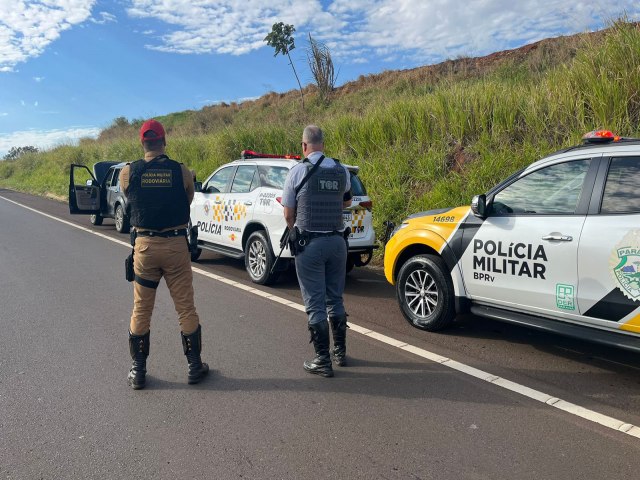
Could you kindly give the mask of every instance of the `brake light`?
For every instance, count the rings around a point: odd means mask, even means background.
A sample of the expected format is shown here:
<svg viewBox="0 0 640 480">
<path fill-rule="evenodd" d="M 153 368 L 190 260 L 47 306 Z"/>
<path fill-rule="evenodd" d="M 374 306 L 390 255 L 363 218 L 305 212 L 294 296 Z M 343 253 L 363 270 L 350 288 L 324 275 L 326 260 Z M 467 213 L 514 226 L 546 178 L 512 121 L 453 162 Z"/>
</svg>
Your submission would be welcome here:
<svg viewBox="0 0 640 480">
<path fill-rule="evenodd" d="M 359 206 L 366 209 L 370 211 L 372 210 L 372 201 L 363 201 L 359 203 Z"/>
<path fill-rule="evenodd" d="M 282 197 L 276 197 L 275 199 L 278 203 L 282 205 Z"/>
<path fill-rule="evenodd" d="M 250 150 L 243 150 L 241 153 L 241 159 L 262 158 L 275 158 L 290 159 L 299 160 L 302 158 L 298 155 L 288 154 L 282 155 L 268 154 L 257 152 Z"/>
<path fill-rule="evenodd" d="M 619 141 L 622 137 L 616 135 L 612 132 L 608 130 L 596 130 L 586 133 L 582 138 L 585 143 L 600 143 L 615 142 Z"/>
</svg>

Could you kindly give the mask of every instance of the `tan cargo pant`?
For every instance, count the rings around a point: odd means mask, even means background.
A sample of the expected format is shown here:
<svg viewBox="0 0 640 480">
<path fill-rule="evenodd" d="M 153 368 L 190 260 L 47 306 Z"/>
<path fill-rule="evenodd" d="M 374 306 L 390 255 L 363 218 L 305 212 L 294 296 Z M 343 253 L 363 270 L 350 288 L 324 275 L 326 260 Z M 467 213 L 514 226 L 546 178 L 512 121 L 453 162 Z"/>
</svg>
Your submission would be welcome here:
<svg viewBox="0 0 640 480">
<path fill-rule="evenodd" d="M 195 308 L 194 301 L 193 278 L 190 255 L 185 237 L 173 237 L 167 238 L 138 236 L 135 243 L 134 260 L 134 271 L 137 279 L 133 281 L 134 291 L 134 304 L 130 324 L 130 332 L 135 335 L 145 335 L 150 329 L 150 323 L 156 295 L 156 288 L 153 288 L 153 282 L 157 285 L 163 276 L 178 314 L 181 331 L 187 336 L 197 330 L 199 323 L 199 318 Z M 151 286 L 144 286 L 139 283 L 138 276 L 142 279 L 143 283 L 151 282 Z"/>
</svg>

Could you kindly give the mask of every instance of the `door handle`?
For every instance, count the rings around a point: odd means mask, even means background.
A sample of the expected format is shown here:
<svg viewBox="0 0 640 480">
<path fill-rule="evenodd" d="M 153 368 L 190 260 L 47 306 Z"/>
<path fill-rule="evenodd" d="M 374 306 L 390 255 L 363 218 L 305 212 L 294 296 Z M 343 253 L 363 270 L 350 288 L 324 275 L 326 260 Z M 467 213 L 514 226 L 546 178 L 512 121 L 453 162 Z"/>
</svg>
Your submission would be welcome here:
<svg viewBox="0 0 640 480">
<path fill-rule="evenodd" d="M 250 201 L 246 201 L 245 200 L 244 205 L 251 206 L 252 204 L 252 202 Z"/>
<path fill-rule="evenodd" d="M 569 242 L 573 240 L 573 237 L 571 236 L 559 234 L 550 234 L 545 236 L 544 237 L 543 235 L 542 240 L 553 241 L 562 241 Z"/>
<path fill-rule="evenodd" d="M 220 204 L 223 202 L 220 200 L 215 200 L 214 203 L 216 204 Z"/>
</svg>

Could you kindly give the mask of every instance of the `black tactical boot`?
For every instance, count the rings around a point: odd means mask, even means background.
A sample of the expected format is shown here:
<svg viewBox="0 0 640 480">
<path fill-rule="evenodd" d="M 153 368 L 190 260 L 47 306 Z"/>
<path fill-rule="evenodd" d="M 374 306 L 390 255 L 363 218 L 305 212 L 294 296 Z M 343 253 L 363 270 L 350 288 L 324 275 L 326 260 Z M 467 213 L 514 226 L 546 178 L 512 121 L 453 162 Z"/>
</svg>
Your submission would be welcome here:
<svg viewBox="0 0 640 480">
<path fill-rule="evenodd" d="M 334 362 L 339 366 L 346 366 L 346 335 L 348 326 L 347 325 L 347 315 L 346 314 L 336 317 L 329 317 L 333 334 L 334 347 L 331 351 L 331 355 Z"/>
<path fill-rule="evenodd" d="M 197 330 L 193 333 L 189 335 L 181 334 L 184 353 L 187 357 L 189 369 L 188 374 L 188 384 L 196 384 L 200 382 L 205 375 L 209 372 L 209 368 L 208 364 L 201 361 L 201 326 L 199 325 Z"/>
<path fill-rule="evenodd" d="M 130 353 L 133 361 L 132 366 L 128 375 L 128 384 L 135 390 L 144 388 L 146 383 L 146 360 L 149 354 L 150 338 L 150 332 L 148 332 L 144 335 L 134 335 L 129 332 L 129 341 Z"/>
<path fill-rule="evenodd" d="M 327 377 L 334 377 L 329 350 L 330 339 L 329 338 L 329 326 L 327 320 L 316 324 L 309 325 L 309 329 L 311 336 L 310 344 L 313 341 L 316 356 L 313 360 L 304 362 L 304 368 L 307 372 Z"/>
</svg>

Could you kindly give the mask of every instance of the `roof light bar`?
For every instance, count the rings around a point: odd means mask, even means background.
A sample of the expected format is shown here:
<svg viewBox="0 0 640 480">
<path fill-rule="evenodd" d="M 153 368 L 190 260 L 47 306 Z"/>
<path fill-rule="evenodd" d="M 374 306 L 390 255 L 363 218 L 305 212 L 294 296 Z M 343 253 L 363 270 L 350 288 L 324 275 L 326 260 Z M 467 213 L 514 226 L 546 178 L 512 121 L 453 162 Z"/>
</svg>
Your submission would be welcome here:
<svg viewBox="0 0 640 480">
<path fill-rule="evenodd" d="M 582 139 L 584 143 L 601 143 L 616 142 L 622 139 L 622 137 L 615 135 L 611 131 L 607 130 L 595 130 L 583 135 Z"/>
<path fill-rule="evenodd" d="M 299 160 L 302 158 L 298 155 L 286 154 L 284 155 L 268 154 L 257 152 L 250 150 L 243 150 L 241 153 L 241 159 L 262 158 L 273 158 L 288 159 Z"/>
</svg>

